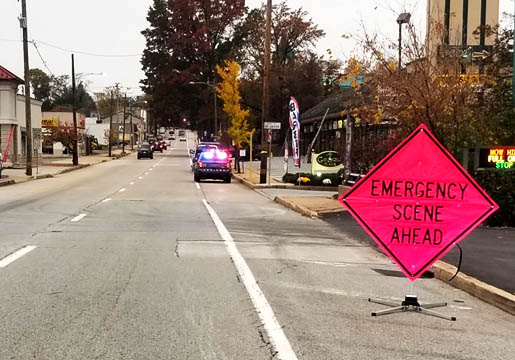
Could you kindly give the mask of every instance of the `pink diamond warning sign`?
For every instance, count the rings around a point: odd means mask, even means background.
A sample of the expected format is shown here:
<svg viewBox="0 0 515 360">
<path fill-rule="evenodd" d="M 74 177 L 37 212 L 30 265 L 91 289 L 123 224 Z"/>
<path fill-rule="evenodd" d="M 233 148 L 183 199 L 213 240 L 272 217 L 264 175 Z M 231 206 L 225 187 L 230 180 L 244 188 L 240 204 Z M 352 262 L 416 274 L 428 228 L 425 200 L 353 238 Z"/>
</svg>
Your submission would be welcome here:
<svg viewBox="0 0 515 360">
<path fill-rule="evenodd" d="M 346 193 L 339 200 L 390 258 L 395 261 L 407 277 L 413 281 L 419 277 L 435 262 L 446 254 L 453 246 L 464 238 L 493 213 L 497 210 L 498 206 L 438 141 L 425 125 L 421 125 Z"/>
</svg>

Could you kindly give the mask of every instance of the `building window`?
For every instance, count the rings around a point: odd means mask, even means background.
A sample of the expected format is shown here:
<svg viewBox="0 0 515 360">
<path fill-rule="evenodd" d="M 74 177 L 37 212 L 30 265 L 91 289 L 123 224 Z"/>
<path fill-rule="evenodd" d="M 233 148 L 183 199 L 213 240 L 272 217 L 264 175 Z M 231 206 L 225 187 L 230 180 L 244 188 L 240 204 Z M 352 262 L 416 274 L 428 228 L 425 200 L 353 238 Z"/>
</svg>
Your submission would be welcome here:
<svg viewBox="0 0 515 360">
<path fill-rule="evenodd" d="M 343 127 L 343 120 L 338 120 L 338 129 L 342 129 Z"/>
</svg>

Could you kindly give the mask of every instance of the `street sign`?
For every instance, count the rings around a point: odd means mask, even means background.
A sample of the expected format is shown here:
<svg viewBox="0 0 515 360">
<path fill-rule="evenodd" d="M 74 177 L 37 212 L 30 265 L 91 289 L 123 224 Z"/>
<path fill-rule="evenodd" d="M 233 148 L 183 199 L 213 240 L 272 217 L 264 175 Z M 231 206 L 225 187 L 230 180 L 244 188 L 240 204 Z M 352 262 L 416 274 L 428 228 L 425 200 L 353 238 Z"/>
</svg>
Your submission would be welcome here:
<svg viewBox="0 0 515 360">
<path fill-rule="evenodd" d="M 400 268 L 411 281 L 417 280 L 434 262 L 441 258 L 494 212 L 498 209 L 498 206 L 437 140 L 425 125 L 421 125 L 397 147 L 381 161 L 349 191 L 341 197 L 340 201 L 382 249 Z"/>
<path fill-rule="evenodd" d="M 279 122 L 265 122 L 264 125 L 264 129 L 271 130 L 280 130 L 281 128 L 281 123 Z"/>
</svg>

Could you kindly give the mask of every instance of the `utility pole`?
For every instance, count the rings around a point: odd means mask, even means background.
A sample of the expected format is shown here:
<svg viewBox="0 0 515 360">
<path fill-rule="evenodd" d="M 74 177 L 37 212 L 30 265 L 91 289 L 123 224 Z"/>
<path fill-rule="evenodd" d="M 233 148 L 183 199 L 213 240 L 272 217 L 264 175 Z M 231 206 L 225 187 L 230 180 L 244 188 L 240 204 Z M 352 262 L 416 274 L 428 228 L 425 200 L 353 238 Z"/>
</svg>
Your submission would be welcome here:
<svg viewBox="0 0 515 360">
<path fill-rule="evenodd" d="M 266 152 L 267 141 L 267 135 L 264 128 L 265 121 L 268 121 L 270 111 L 269 107 L 270 85 L 271 39 L 271 28 L 272 6 L 272 0 L 267 0 L 266 17 L 265 42 L 264 74 L 263 85 L 263 101 L 262 118 L 261 155 L 260 178 L 260 184 L 265 184 L 267 180 L 267 156 L 271 155 Z"/>
<path fill-rule="evenodd" d="M 109 131 L 108 142 L 108 146 L 109 152 L 108 150 L 109 157 L 112 157 L 112 142 L 113 118 L 113 113 L 114 93 L 114 89 L 111 90 L 110 109 L 110 118 Z"/>
<path fill-rule="evenodd" d="M 215 137 L 218 136 L 218 129 L 217 110 L 217 100 L 216 81 L 214 76 L 213 80 L 213 84 L 214 102 L 214 132 L 213 136 Z"/>
<path fill-rule="evenodd" d="M 131 101 L 129 109 L 130 119 L 130 131 L 131 147 L 131 151 L 134 150 L 134 137 L 133 120 L 132 108 L 133 104 L 132 101 Z"/>
<path fill-rule="evenodd" d="M 31 112 L 30 82 L 29 69 L 28 40 L 27 17 L 26 0 L 22 0 L 22 16 L 20 19 L 20 26 L 23 30 L 23 41 L 24 63 L 25 97 L 25 106 L 26 128 L 26 176 L 32 176 L 32 135 Z"/>
<path fill-rule="evenodd" d="M 512 78 L 512 106 L 515 107 L 515 21 L 514 23 L 514 34 L 513 59 Z M 515 20 L 515 18 L 513 19 Z"/>
<path fill-rule="evenodd" d="M 76 166 L 78 165 L 78 131 L 77 127 L 76 106 L 76 90 L 75 73 L 74 58 L 74 54 L 71 54 L 72 66 L 72 95 L 73 99 L 72 103 L 73 123 L 73 165 Z"/>
<path fill-rule="evenodd" d="M 126 153 L 125 152 L 125 136 L 126 130 L 125 132 L 126 116 L 126 108 L 127 96 L 126 92 L 124 96 L 123 115 L 123 123 L 122 142 L 122 154 Z"/>
</svg>

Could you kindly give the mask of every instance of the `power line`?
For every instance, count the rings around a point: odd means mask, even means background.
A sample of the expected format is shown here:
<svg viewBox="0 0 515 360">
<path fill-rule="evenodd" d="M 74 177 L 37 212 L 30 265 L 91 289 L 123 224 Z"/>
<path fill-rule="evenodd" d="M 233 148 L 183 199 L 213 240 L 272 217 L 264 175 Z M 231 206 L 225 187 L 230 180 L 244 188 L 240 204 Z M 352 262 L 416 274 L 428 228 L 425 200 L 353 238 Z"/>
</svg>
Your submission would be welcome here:
<svg viewBox="0 0 515 360">
<path fill-rule="evenodd" d="M 138 57 L 142 55 L 141 53 L 135 54 L 107 54 L 93 53 L 76 50 L 68 49 L 55 45 L 39 40 L 33 39 L 30 41 L 34 44 L 39 43 L 39 44 L 54 48 L 64 52 L 84 55 L 97 57 L 112 58 L 134 57 Z M 17 40 L 11 39 L 0 38 L 0 41 L 11 42 L 22 42 L 21 40 Z"/>
<path fill-rule="evenodd" d="M 33 41 L 31 41 L 32 44 L 36 50 L 43 64 L 50 74 L 54 77 L 56 77 L 50 69 L 47 63 L 44 59 L 37 46 L 35 42 Z"/>
<path fill-rule="evenodd" d="M 141 53 L 135 54 L 107 54 L 91 53 L 77 50 L 73 50 L 64 48 L 45 42 L 38 40 L 33 39 L 33 41 L 37 41 L 39 43 L 59 50 L 70 53 L 74 53 L 84 55 L 98 57 L 112 58 L 129 57 L 138 57 L 142 55 Z"/>
</svg>

